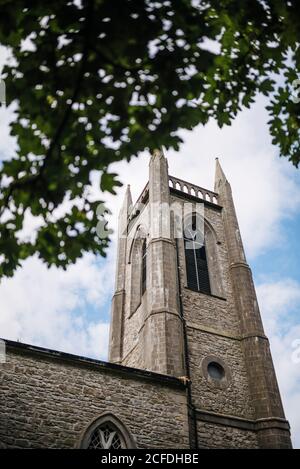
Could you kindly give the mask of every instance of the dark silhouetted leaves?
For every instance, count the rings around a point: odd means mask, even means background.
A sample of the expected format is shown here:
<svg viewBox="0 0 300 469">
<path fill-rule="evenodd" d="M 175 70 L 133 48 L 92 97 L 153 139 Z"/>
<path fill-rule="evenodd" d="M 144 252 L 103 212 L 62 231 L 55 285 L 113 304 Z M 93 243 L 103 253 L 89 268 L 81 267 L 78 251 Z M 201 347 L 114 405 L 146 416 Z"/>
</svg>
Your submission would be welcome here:
<svg viewBox="0 0 300 469">
<path fill-rule="evenodd" d="M 289 158 L 296 167 L 300 161 L 299 134 L 299 104 L 292 102 L 293 80 L 299 78 L 300 62 L 299 36 L 300 30 L 300 2 L 296 0 L 249 0 L 165 1 L 139 0 L 83 0 L 79 2 L 43 2 L 35 0 L 6 0 L 1 2 L 0 31 L 0 44 L 9 47 L 14 59 L 4 70 L 8 104 L 13 102 L 17 105 L 16 120 L 11 127 L 11 133 L 17 137 L 18 149 L 14 159 L 3 162 L 0 171 L 1 192 L 0 197 L 0 275 L 12 275 L 21 260 L 36 253 L 49 265 L 67 266 L 86 251 L 97 252 L 104 256 L 107 241 L 98 239 L 95 231 L 97 223 L 96 202 L 90 200 L 91 172 L 100 172 L 101 190 L 113 193 L 119 184 L 116 174 L 110 172 L 110 163 L 137 155 L 142 151 L 163 145 L 167 148 L 179 149 L 181 129 L 192 129 L 200 123 L 205 124 L 214 117 L 220 126 L 229 125 L 243 107 L 250 107 L 259 91 L 269 98 L 270 130 L 274 143 L 278 146 L 281 156 Z M 25 242 L 20 235 L 26 216 L 37 216 L 40 224 L 35 237 Z M 280 88 L 276 89 L 275 74 L 281 72 Z"/>
</svg>

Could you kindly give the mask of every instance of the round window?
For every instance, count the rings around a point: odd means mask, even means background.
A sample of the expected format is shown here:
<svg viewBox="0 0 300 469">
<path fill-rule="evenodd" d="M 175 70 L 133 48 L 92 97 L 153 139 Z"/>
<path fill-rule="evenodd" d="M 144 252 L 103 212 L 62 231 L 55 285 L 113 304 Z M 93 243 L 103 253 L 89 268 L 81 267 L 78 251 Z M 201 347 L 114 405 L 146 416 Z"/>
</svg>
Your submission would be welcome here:
<svg viewBox="0 0 300 469">
<path fill-rule="evenodd" d="M 207 370 L 210 377 L 215 380 L 220 381 L 224 378 L 225 374 L 225 370 L 224 369 L 219 363 L 215 362 L 210 362 L 207 367 Z"/>
</svg>

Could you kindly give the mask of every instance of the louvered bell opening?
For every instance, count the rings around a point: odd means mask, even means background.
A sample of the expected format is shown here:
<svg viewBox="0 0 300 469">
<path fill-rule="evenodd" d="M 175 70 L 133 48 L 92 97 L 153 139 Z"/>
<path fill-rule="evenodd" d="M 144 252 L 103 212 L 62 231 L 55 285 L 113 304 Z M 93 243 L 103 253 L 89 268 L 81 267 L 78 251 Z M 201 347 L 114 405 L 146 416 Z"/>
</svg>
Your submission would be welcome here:
<svg viewBox="0 0 300 469">
<path fill-rule="evenodd" d="M 206 253 L 205 246 L 201 246 L 196 243 L 193 243 L 193 249 L 190 245 L 191 241 L 189 240 L 185 240 L 185 253 L 186 261 L 187 281 L 187 285 L 190 289 L 204 293 L 211 294 Z"/>
<path fill-rule="evenodd" d="M 195 261 L 194 249 L 189 248 L 188 250 L 186 247 L 185 251 L 186 261 L 187 282 L 188 289 L 189 288 L 193 290 L 198 291 L 199 291 L 198 285 L 197 274 L 196 266 Z M 188 243 L 186 242 L 185 246 Z"/>
<path fill-rule="evenodd" d="M 199 291 L 204 293 L 211 294 L 210 284 L 209 279 L 208 267 L 205 246 L 202 246 L 197 249 L 195 249 L 195 251 L 197 262 L 198 277 L 199 283 Z"/>
</svg>

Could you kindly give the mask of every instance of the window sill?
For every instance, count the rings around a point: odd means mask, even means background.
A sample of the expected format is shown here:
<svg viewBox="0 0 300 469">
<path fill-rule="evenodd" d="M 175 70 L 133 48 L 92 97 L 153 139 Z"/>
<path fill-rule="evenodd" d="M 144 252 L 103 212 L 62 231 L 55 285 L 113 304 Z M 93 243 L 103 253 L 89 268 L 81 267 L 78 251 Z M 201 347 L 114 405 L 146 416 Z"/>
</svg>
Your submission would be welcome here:
<svg viewBox="0 0 300 469">
<path fill-rule="evenodd" d="M 213 294 L 211 294 L 197 290 L 195 290 L 189 287 L 185 286 L 184 287 L 185 289 L 200 294 L 214 298 L 224 301 L 227 301 L 227 299 L 223 297 L 218 296 Z"/>
</svg>

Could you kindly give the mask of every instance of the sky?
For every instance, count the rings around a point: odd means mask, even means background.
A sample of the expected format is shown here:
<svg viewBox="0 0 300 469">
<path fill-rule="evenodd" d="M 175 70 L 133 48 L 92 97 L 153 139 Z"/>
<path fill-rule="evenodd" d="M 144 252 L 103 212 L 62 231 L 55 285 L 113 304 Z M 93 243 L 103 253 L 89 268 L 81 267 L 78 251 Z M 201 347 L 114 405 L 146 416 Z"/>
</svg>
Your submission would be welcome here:
<svg viewBox="0 0 300 469">
<path fill-rule="evenodd" d="M 287 161 L 279 157 L 277 148 L 272 145 L 267 126 L 268 116 L 265 110 L 266 99 L 259 96 L 252 109 L 242 111 L 231 126 L 219 129 L 213 120 L 206 127 L 199 126 L 190 132 L 182 132 L 183 143 L 179 152 L 167 151 L 170 174 L 213 190 L 215 158 L 219 158 L 225 173 L 232 186 L 236 208 L 248 261 L 252 269 L 266 333 L 269 337 L 276 371 L 287 417 L 290 421 L 294 446 L 300 448 L 300 274 L 299 270 L 300 256 L 299 238 L 300 224 L 300 173 Z M 2 280 L 0 284 L 0 337 L 5 338 L 94 358 L 107 359 L 110 305 L 114 287 L 116 244 L 114 238 L 105 259 L 87 254 L 65 272 L 57 268 L 48 269 L 35 257 L 26 260 L 13 278 Z M 149 156 L 145 153 L 129 162 L 120 162 L 112 165 L 110 169 L 118 174 L 124 186 L 119 189 L 116 196 L 101 193 L 112 213 L 110 225 L 116 230 L 117 216 L 127 184 L 131 185 L 133 199 L 137 198 L 147 181 Z M 0 108 L 0 160 L 11 157 L 15 150 L 15 143 L 9 135 L 9 122 L 12 117 L 11 108 Z M 33 228 L 35 223 L 31 220 L 29 230 Z M 2 51 L 0 47 L 0 69 Z M 94 184 L 98 181 L 95 175 Z"/>
</svg>

